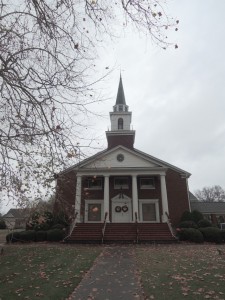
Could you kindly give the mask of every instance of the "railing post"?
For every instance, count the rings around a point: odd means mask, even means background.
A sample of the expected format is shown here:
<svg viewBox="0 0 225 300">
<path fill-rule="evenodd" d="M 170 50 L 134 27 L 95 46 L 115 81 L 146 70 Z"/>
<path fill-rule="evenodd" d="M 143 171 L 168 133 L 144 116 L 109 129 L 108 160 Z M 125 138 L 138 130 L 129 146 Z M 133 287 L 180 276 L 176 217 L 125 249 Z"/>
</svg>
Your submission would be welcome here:
<svg viewBox="0 0 225 300">
<path fill-rule="evenodd" d="M 105 212 L 104 220 L 104 224 L 102 230 L 102 244 L 104 241 L 104 236 L 106 227 L 107 221 L 108 212 Z"/>
<path fill-rule="evenodd" d="M 139 239 L 139 235 L 138 220 L 138 216 L 137 212 L 135 212 L 135 216 L 136 230 L 136 243 L 138 244 Z"/>
<path fill-rule="evenodd" d="M 109 222 L 109 213 L 108 215 L 109 209 L 109 175 L 104 175 L 104 216 L 105 214 L 107 218 L 107 222 Z M 107 212 L 107 216 L 106 214 Z"/>
<path fill-rule="evenodd" d="M 168 202 L 167 193 L 166 184 L 165 175 L 160 175 L 161 192 L 162 208 L 162 222 L 165 223 L 167 222 L 166 218 L 167 220 L 166 213 L 168 213 L 169 212 L 168 207 Z"/>
<path fill-rule="evenodd" d="M 138 199 L 137 184 L 137 177 L 136 175 L 132 175 L 132 196 L 133 212 L 133 222 L 135 222 L 135 212 L 138 212 Z"/>
</svg>

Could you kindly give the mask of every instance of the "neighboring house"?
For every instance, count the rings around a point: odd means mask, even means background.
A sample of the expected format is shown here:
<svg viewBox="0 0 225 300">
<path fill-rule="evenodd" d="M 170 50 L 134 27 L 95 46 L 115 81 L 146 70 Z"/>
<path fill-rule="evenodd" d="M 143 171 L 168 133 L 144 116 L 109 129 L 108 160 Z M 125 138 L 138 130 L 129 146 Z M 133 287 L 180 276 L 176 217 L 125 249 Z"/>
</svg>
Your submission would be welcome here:
<svg viewBox="0 0 225 300">
<path fill-rule="evenodd" d="M 214 224 L 225 223 L 225 202 L 207 202 L 197 201 L 193 201 L 189 204 L 191 205 L 191 210 L 197 210 L 203 214 L 204 218 L 208 219 L 210 221 Z"/>
<path fill-rule="evenodd" d="M 189 197 L 190 203 L 194 201 L 198 201 L 198 200 L 194 194 L 189 191 Z"/>
<path fill-rule="evenodd" d="M 188 180 L 190 173 L 175 166 L 134 148 L 135 131 L 131 129 L 131 118 L 132 114 L 126 104 L 121 77 L 120 79 L 116 102 L 110 115 L 111 126 L 111 130 L 106 132 L 108 147 L 104 150 L 89 158 L 82 161 L 78 164 L 67 169 L 57 175 L 56 205 L 55 209 L 63 209 L 68 212 L 73 212 L 76 216 L 77 225 L 75 230 L 78 236 L 79 223 L 85 224 L 89 231 L 93 229 L 95 224 L 107 221 L 106 232 L 114 226 L 110 224 L 117 224 L 117 235 L 119 240 L 119 234 L 126 226 L 127 233 L 134 223 L 143 224 L 147 224 L 139 227 L 139 232 L 141 237 L 141 228 L 146 228 L 146 232 L 156 232 L 160 226 L 166 228 L 169 217 L 173 225 L 177 225 L 183 212 L 190 209 L 188 186 Z M 72 239 L 76 239 L 76 234 L 72 234 Z M 153 239 L 159 238 L 159 234 L 152 238 Z M 96 231 L 100 229 L 96 225 Z M 149 145 L 153 142 L 149 140 Z"/>
<path fill-rule="evenodd" d="M 10 209 L 2 218 L 5 222 L 8 229 L 26 228 L 26 223 L 28 220 L 30 215 L 30 211 L 26 209 Z"/>
</svg>

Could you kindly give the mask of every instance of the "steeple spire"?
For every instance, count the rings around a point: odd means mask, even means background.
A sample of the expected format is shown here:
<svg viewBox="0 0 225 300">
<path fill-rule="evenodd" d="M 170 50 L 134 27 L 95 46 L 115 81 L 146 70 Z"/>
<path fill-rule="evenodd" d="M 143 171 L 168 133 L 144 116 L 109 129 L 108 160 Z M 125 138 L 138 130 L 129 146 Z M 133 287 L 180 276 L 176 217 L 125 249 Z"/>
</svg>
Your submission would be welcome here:
<svg viewBox="0 0 225 300">
<path fill-rule="evenodd" d="M 116 105 L 126 105 L 125 97 L 124 92 L 122 80 L 121 74 L 120 73 L 120 78 L 118 90 L 117 95 L 116 101 Z"/>
<path fill-rule="evenodd" d="M 106 134 L 108 142 L 108 147 L 109 149 L 114 147 L 118 145 L 122 145 L 128 148 L 133 149 L 133 147 L 135 136 L 135 131 L 130 129 L 132 114 L 129 110 L 129 108 L 126 104 L 121 74 L 120 75 L 119 85 L 118 89 L 116 101 L 115 105 L 113 107 L 113 112 L 110 112 L 111 130 L 107 131 Z"/>
</svg>

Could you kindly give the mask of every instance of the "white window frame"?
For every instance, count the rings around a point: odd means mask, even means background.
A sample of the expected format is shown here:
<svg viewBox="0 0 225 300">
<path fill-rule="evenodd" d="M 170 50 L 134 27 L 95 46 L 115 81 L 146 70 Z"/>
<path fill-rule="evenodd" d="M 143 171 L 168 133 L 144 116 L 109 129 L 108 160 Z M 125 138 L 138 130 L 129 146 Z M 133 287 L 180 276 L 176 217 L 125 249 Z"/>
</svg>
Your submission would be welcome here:
<svg viewBox="0 0 225 300">
<path fill-rule="evenodd" d="M 114 178 L 114 189 L 118 190 L 122 188 L 123 189 L 129 189 L 129 181 L 128 177 L 124 176 L 119 177 L 119 176 L 115 177 Z M 127 179 L 127 184 L 121 185 L 116 185 L 116 179 Z"/>
<path fill-rule="evenodd" d="M 89 183 L 92 182 L 93 179 L 89 178 L 87 180 L 88 182 L 88 188 L 86 189 L 91 190 L 102 190 L 103 184 L 102 186 L 102 178 L 94 178 L 95 181 L 100 181 L 101 183 L 99 186 L 90 186 L 90 184 Z"/>
<path fill-rule="evenodd" d="M 85 223 L 101 223 L 103 222 L 104 210 L 104 201 L 99 199 L 98 200 L 92 199 L 94 200 L 87 199 L 89 200 L 85 200 L 85 214 L 84 219 Z M 101 204 L 101 220 L 99 221 L 89 221 L 88 218 L 88 205 L 91 204 Z"/>
<path fill-rule="evenodd" d="M 153 177 L 141 177 L 140 180 L 140 189 L 155 189 L 155 178 Z M 145 185 L 141 183 L 142 180 L 146 180 L 147 179 L 152 179 L 153 181 L 153 185 Z"/>
<path fill-rule="evenodd" d="M 159 200 L 157 199 L 139 199 L 139 205 L 140 217 L 140 221 L 143 223 L 158 223 L 160 222 L 159 205 Z M 156 220 L 154 221 L 143 221 L 143 215 L 142 204 L 146 204 L 144 203 L 151 204 L 155 204 L 156 216 Z"/>
</svg>

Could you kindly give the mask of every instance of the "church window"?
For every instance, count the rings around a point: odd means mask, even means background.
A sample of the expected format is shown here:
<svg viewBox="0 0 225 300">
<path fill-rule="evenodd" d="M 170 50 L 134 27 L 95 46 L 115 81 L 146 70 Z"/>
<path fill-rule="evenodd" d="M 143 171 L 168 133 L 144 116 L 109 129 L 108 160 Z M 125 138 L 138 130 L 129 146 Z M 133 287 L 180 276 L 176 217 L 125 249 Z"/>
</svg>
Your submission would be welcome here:
<svg viewBox="0 0 225 300">
<path fill-rule="evenodd" d="M 140 189 L 154 189 L 155 187 L 155 182 L 153 177 L 149 177 L 147 178 L 140 178 Z"/>
<path fill-rule="evenodd" d="M 114 178 L 114 188 L 117 189 L 128 189 L 129 187 L 128 181 L 128 177 L 118 177 Z"/>
<path fill-rule="evenodd" d="M 88 180 L 88 188 L 91 189 L 96 189 L 94 190 L 102 189 L 102 179 L 100 178 L 91 178 L 89 179 Z"/>
<path fill-rule="evenodd" d="M 118 129 L 123 129 L 123 120 L 124 119 L 120 118 L 118 120 Z"/>
</svg>

